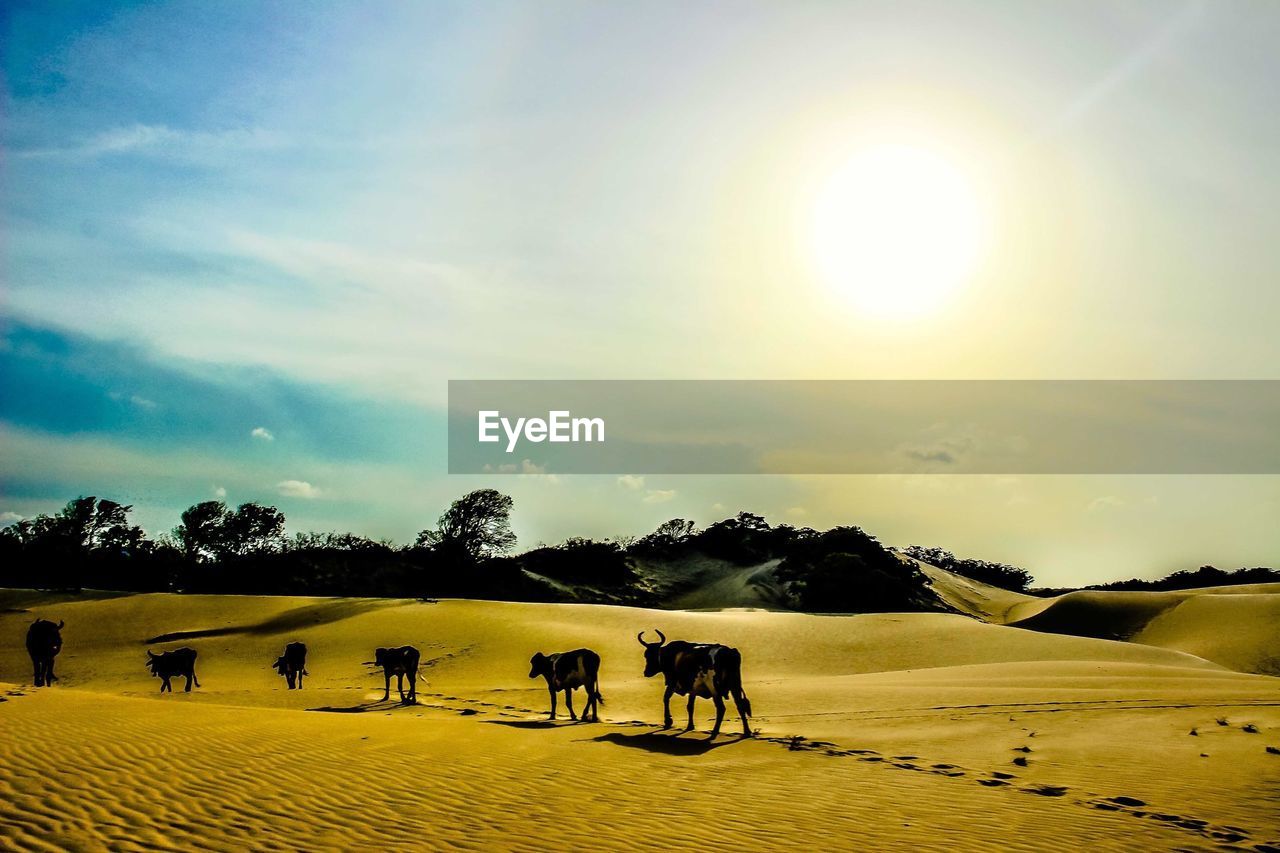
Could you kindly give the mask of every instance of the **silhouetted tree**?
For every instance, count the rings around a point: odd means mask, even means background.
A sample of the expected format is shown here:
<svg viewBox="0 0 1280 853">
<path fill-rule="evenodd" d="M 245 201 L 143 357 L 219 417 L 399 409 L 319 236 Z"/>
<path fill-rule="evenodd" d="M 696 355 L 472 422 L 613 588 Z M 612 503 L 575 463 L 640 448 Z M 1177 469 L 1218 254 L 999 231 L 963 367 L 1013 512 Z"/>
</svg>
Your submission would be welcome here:
<svg viewBox="0 0 1280 853">
<path fill-rule="evenodd" d="M 667 555 L 690 539 L 695 532 L 695 523 L 690 520 L 675 518 L 662 523 L 651 533 L 639 538 L 627 546 L 628 551 L 638 554 Z"/>
<path fill-rule="evenodd" d="M 513 499 L 493 489 L 480 489 L 472 492 L 453 502 L 448 510 L 440 516 L 435 529 L 422 530 L 417 539 L 417 547 L 431 549 L 450 558 L 459 558 L 472 563 L 507 553 L 515 545 L 516 537 L 510 528 L 510 516 L 513 506 Z"/>
<path fill-rule="evenodd" d="M 196 561 L 216 559 L 224 553 L 225 524 L 230 511 L 222 501 L 207 501 L 191 506 L 181 514 L 181 523 L 173 529 L 173 535 L 188 558 Z"/>
<path fill-rule="evenodd" d="M 224 541 L 229 554 L 237 556 L 269 553 L 279 551 L 284 543 L 285 515 L 274 506 L 267 506 L 254 502 L 248 502 L 240 505 L 234 512 L 227 516 L 224 525 L 225 534 Z"/>
</svg>

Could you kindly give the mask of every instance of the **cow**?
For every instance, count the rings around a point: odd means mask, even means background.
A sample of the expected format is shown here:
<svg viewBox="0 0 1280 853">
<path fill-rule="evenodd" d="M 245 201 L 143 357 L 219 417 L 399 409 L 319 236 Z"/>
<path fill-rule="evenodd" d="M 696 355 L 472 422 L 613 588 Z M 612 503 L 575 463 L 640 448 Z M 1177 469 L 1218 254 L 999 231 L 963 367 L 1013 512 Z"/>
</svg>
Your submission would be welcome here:
<svg viewBox="0 0 1280 853">
<path fill-rule="evenodd" d="M 173 692 L 170 679 L 181 676 L 186 678 L 185 692 L 191 692 L 193 681 L 196 687 L 200 687 L 194 668 L 197 655 L 195 649 L 185 648 L 164 652 L 158 656 L 148 650 L 148 664 L 154 677 L 163 679 L 160 692 Z"/>
<path fill-rule="evenodd" d="M 655 628 L 660 641 L 649 643 L 644 640 L 644 631 L 638 632 L 637 639 L 644 648 L 645 666 L 644 677 L 653 677 L 661 672 L 665 679 L 664 710 L 664 729 L 673 725 L 669 704 L 672 694 L 688 695 L 688 720 L 685 732 L 694 729 L 693 713 L 696 697 L 713 699 L 716 710 L 716 722 L 709 739 L 714 740 L 719 732 L 725 711 L 724 697 L 732 695 L 743 724 L 743 737 L 753 736 L 748 721 L 752 714 L 750 702 L 743 689 L 741 679 L 741 655 L 737 649 L 724 645 L 691 643 L 679 640 L 667 643 L 665 635 Z"/>
<path fill-rule="evenodd" d="M 572 719 L 577 721 L 572 702 L 572 691 L 579 687 L 585 688 L 587 699 L 581 718 L 585 723 L 590 713 L 591 722 L 598 722 L 598 704 L 604 701 L 598 689 L 599 655 L 592 650 L 583 648 L 572 651 L 545 655 L 541 652 L 535 653 L 531 659 L 529 678 L 544 677 L 547 683 L 551 701 L 550 720 L 556 720 L 557 694 L 560 689 L 564 691 L 566 706 Z"/>
<path fill-rule="evenodd" d="M 306 645 L 300 642 L 292 642 L 286 645 L 283 655 L 278 658 L 272 666 L 277 670 L 278 674 L 286 678 L 289 690 L 298 689 L 302 689 L 304 676 L 309 675 L 305 668 L 307 649 Z"/>
<path fill-rule="evenodd" d="M 389 688 L 391 676 L 396 675 L 401 704 L 416 704 L 416 681 L 420 657 L 419 650 L 410 646 L 389 649 L 381 648 L 375 649 L 375 665 L 383 668 L 385 684 L 383 701 L 389 700 Z M 407 698 L 404 690 L 404 680 L 407 675 L 409 683 L 409 692 Z"/>
<path fill-rule="evenodd" d="M 35 687 L 50 686 L 57 679 L 54 673 L 54 660 L 61 650 L 63 643 L 60 632 L 65 623 L 61 621 L 56 625 L 49 620 L 37 619 L 30 626 L 26 636 L 26 647 L 32 661 L 34 673 L 33 679 Z"/>
</svg>

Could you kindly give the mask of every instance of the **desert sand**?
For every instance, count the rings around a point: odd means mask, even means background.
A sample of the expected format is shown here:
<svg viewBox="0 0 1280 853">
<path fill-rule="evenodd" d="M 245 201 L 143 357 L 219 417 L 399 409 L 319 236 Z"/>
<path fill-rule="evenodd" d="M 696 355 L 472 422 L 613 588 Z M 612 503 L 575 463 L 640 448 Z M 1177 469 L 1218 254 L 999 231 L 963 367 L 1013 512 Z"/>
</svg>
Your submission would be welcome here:
<svg viewBox="0 0 1280 853">
<path fill-rule="evenodd" d="M 1280 692 L 1280 679 L 1270 675 L 1280 657 L 1280 586 L 1165 593 L 1078 593 L 1047 600 L 1001 591 L 930 568 L 935 587 L 962 613 L 820 616 L 760 610 L 662 611 L 595 605 L 220 596 L 0 593 L 0 847 L 7 849 L 347 849 L 358 846 L 469 850 L 614 849 L 933 849 L 1280 850 L 1280 752 Z M 636 632 L 656 626 L 673 638 L 730 643 L 741 649 L 757 738 L 742 740 L 731 702 L 721 738 L 707 742 L 713 707 L 700 700 L 698 733 L 661 732 L 661 679 L 645 680 Z M 529 656 L 586 645 L 602 654 L 602 720 L 599 724 L 548 723 L 544 682 L 527 679 Z M 382 700 L 382 676 L 369 665 L 375 646 L 417 645 L 424 659 L 417 706 Z M 36 616 L 67 621 L 56 687 L 34 689 L 22 639 Z M 143 665 L 146 649 L 197 648 L 200 689 L 163 695 Z M 292 639 L 310 648 L 306 689 L 291 692 L 269 665 Z"/>
</svg>

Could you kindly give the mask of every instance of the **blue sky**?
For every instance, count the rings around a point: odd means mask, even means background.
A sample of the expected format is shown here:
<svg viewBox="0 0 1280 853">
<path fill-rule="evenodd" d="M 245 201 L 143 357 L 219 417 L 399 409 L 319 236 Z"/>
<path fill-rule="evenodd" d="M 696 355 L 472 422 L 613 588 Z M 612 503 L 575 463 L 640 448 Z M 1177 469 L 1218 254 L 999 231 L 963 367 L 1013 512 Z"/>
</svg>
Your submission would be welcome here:
<svg viewBox="0 0 1280 853">
<path fill-rule="evenodd" d="M 894 543 L 925 542 L 1028 565 L 1051 584 L 1151 573 L 1189 565 L 1276 562 L 1276 478 L 648 478 L 450 478 L 444 473 L 443 402 L 448 378 L 1274 378 L 1280 355 L 1274 224 L 1280 214 L 1280 114 L 1273 110 L 1280 14 L 1266 2 L 914 3 L 507 4 L 7 4 L 3 14 L 3 374 L 0 514 L 31 515 L 92 491 L 134 503 L 149 530 L 169 528 L 183 506 L 215 495 L 277 502 L 295 527 L 340 528 L 406 540 L 467 488 L 495 484 L 515 494 L 521 541 L 644 531 L 673 514 L 707 521 L 740 508 L 808 524 L 860 523 Z M 850 313 L 811 272 L 796 225 L 810 186 L 863 129 L 907 126 L 971 165 L 998 220 L 991 257 L 953 301 L 909 322 Z"/>
</svg>

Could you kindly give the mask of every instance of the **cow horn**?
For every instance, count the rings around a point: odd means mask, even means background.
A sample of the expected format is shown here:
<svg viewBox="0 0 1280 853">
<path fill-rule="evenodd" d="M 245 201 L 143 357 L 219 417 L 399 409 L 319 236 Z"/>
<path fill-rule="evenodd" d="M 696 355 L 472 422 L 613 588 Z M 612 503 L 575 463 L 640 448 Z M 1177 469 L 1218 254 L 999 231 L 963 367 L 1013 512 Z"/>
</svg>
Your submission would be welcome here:
<svg viewBox="0 0 1280 853">
<path fill-rule="evenodd" d="M 153 659 L 156 657 L 152 651 L 151 650 L 147 650 L 147 654 L 149 659 Z"/>
<path fill-rule="evenodd" d="M 59 630 L 60 630 L 64 627 L 65 623 L 65 621 L 61 619 L 58 625 Z"/>
<path fill-rule="evenodd" d="M 665 643 L 666 641 L 666 637 L 659 629 L 655 628 L 654 630 L 658 635 L 660 639 L 660 644 Z"/>
<path fill-rule="evenodd" d="M 637 639 L 641 645 L 647 647 L 648 645 L 643 638 L 643 630 L 637 634 Z"/>
</svg>

